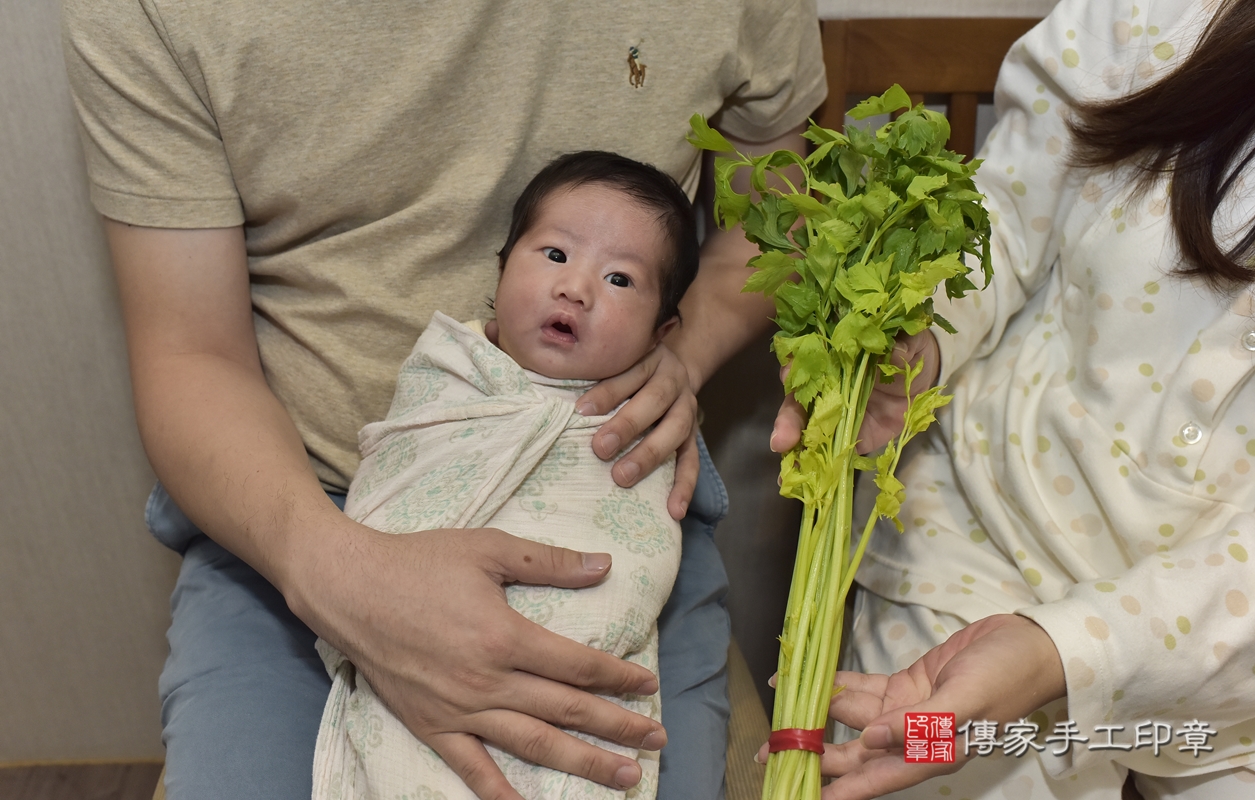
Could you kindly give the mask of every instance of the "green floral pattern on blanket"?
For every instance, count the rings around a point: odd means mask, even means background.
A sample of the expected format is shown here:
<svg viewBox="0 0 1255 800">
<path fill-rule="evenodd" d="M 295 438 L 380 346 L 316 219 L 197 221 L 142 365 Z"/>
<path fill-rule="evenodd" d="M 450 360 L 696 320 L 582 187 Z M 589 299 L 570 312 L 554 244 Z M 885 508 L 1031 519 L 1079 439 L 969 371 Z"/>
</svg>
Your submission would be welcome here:
<svg viewBox="0 0 1255 800">
<path fill-rule="evenodd" d="M 346 704 L 344 730 L 354 749 L 363 756 L 367 756 L 383 744 L 383 732 L 384 722 L 378 707 L 373 702 L 373 695 L 366 692 L 355 692 Z"/>
<path fill-rule="evenodd" d="M 403 365 L 398 375 L 398 384 L 389 413 L 389 418 L 401 415 L 405 412 L 432 401 L 448 388 L 447 373 L 432 363 L 425 353 L 408 359 Z"/>
<path fill-rule="evenodd" d="M 472 344 L 469 348 L 470 356 L 479 371 L 471 375 L 471 382 L 486 395 L 525 394 L 532 391 L 531 384 L 524 371 L 506 353 L 484 341 Z"/>
<path fill-rule="evenodd" d="M 556 611 L 568 600 L 575 595 L 573 590 L 546 586 L 515 585 L 507 587 L 507 601 L 512 608 L 531 621 L 539 625 L 545 626 L 552 620 Z"/>
<path fill-rule="evenodd" d="M 515 492 L 518 506 L 532 519 L 539 522 L 558 511 L 559 505 L 548 496 L 548 489 L 566 478 L 579 463 L 576 444 L 568 441 L 560 441 L 553 446 L 545 457 L 532 471 Z"/>
<path fill-rule="evenodd" d="M 609 496 L 600 500 L 592 520 L 594 525 L 607 533 L 615 541 L 631 552 L 650 557 L 669 551 L 673 545 L 673 535 L 662 522 L 651 504 L 642 499 L 635 488 L 627 489 L 616 487 Z"/>
<path fill-rule="evenodd" d="M 373 455 L 373 464 L 369 470 L 364 470 L 362 479 L 357 484 L 356 491 L 363 496 L 371 495 L 378 486 L 396 476 L 413 464 L 417 456 L 417 444 L 412 436 L 399 436 L 390 440 Z"/>
<path fill-rule="evenodd" d="M 427 530 L 440 527 L 451 522 L 448 518 L 465 507 L 468 498 L 482 476 L 486 461 L 483 451 L 478 450 L 455 458 L 446 466 L 434 469 L 413 486 L 404 490 L 385 508 L 387 529 L 391 531 Z"/>
</svg>

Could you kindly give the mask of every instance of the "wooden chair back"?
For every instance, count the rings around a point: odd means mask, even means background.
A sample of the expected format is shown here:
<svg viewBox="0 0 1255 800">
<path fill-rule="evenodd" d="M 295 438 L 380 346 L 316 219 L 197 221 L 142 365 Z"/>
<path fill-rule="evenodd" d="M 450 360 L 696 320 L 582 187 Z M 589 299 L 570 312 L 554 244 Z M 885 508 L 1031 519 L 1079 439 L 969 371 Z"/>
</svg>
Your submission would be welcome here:
<svg viewBox="0 0 1255 800">
<path fill-rule="evenodd" d="M 1013 43 L 1040 20 L 1027 18 L 899 18 L 875 19 L 823 20 L 822 37 L 830 97 L 816 119 L 823 127 L 841 130 L 848 96 L 860 98 L 879 93 L 898 82 L 911 96 L 914 102 L 939 102 L 938 95 L 943 95 L 951 128 L 950 149 L 971 157 L 975 149 L 977 105 L 983 101 L 990 102 L 1000 64 Z"/>
</svg>

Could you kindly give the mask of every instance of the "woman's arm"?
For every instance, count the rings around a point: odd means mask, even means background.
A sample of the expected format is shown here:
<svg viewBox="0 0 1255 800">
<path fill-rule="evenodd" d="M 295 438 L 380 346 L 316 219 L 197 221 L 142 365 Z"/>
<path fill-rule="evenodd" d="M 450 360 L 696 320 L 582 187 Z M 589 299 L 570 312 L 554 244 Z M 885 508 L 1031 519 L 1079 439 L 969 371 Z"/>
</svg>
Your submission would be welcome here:
<svg viewBox="0 0 1255 800">
<path fill-rule="evenodd" d="M 611 565 L 605 554 L 583 554 L 521 540 L 496 530 L 438 531 L 386 536 L 357 524 L 338 511 L 319 486 L 293 423 L 267 386 L 256 349 L 243 229 L 180 230 L 140 228 L 106 219 L 105 226 L 120 289 L 141 438 L 155 471 L 180 508 L 215 540 L 253 566 L 282 592 L 292 610 L 318 634 L 347 655 L 412 732 L 438 752 L 481 798 L 519 798 L 484 749 L 481 738 L 535 762 L 616 787 L 634 786 L 641 774 L 636 762 L 577 740 L 554 726 L 574 728 L 631 746 L 658 750 L 666 741 L 660 725 L 591 694 L 657 691 L 657 679 L 647 669 L 577 644 L 528 621 L 507 607 L 502 584 L 513 581 L 576 588 L 599 582 Z"/>
</svg>

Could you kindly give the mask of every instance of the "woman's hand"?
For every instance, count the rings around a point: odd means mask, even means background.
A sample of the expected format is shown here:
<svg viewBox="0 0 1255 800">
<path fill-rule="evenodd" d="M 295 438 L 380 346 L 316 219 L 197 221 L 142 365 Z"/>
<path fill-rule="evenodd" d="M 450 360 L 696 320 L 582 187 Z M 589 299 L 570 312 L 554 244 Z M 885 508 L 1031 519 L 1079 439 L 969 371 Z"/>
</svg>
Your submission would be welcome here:
<svg viewBox="0 0 1255 800">
<path fill-rule="evenodd" d="M 868 800 L 960 769 L 967 760 L 956 746 L 956 761 L 951 764 L 914 764 L 903 761 L 905 712 L 953 712 L 958 726 L 969 720 L 1017 721 L 1066 693 L 1063 665 L 1052 641 L 1043 629 L 1025 617 L 1006 614 L 992 616 L 971 624 L 925 654 L 907 669 L 890 676 L 837 672 L 836 684 L 844 687 L 832 698 L 829 716 L 863 733 L 859 739 L 840 745 L 826 745 L 820 768 L 823 776 L 839 778 L 824 788 L 824 800 Z M 759 758 L 767 757 L 764 747 Z"/>
<path fill-rule="evenodd" d="M 908 404 L 903 376 L 899 375 L 890 383 L 877 382 L 870 396 L 865 417 L 859 432 L 858 452 L 862 455 L 878 450 L 901 433 Z M 935 385 L 940 373 L 940 354 L 935 336 L 928 329 L 916 335 L 900 337 L 891 353 L 891 363 L 903 367 L 923 361 L 923 369 L 911 386 L 912 397 Z M 774 452 L 783 453 L 795 447 L 801 440 L 801 434 L 806 424 L 806 413 L 791 394 L 786 396 L 777 417 L 770 440 L 770 447 Z M 784 367 L 781 371 L 782 382 L 789 368 Z"/>
<path fill-rule="evenodd" d="M 664 344 L 659 344 L 635 365 L 619 375 L 601 381 L 577 400 L 579 413 L 590 416 L 608 413 L 630 396 L 630 401 L 599 429 L 593 440 L 594 454 L 608 461 L 653 424 L 655 428 L 615 464 L 611 474 L 618 485 L 628 488 L 641 480 L 673 453 L 677 456 L 674 484 L 668 499 L 668 512 L 676 520 L 682 519 L 687 511 L 698 477 L 699 461 L 696 439 L 698 403 L 688 371 L 678 357 Z"/>
</svg>

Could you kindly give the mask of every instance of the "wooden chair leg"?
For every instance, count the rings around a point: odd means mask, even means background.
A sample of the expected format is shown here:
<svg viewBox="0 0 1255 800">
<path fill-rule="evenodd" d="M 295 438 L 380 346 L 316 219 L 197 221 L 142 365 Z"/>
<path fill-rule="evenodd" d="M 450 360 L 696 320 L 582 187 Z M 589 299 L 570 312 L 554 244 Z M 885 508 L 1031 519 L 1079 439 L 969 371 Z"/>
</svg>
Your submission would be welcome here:
<svg viewBox="0 0 1255 800">
<path fill-rule="evenodd" d="M 979 96 L 975 93 L 955 93 L 950 96 L 947 113 L 951 128 L 951 135 L 948 146 L 950 150 L 963 155 L 969 159 L 975 154 L 976 122 Z"/>
</svg>

